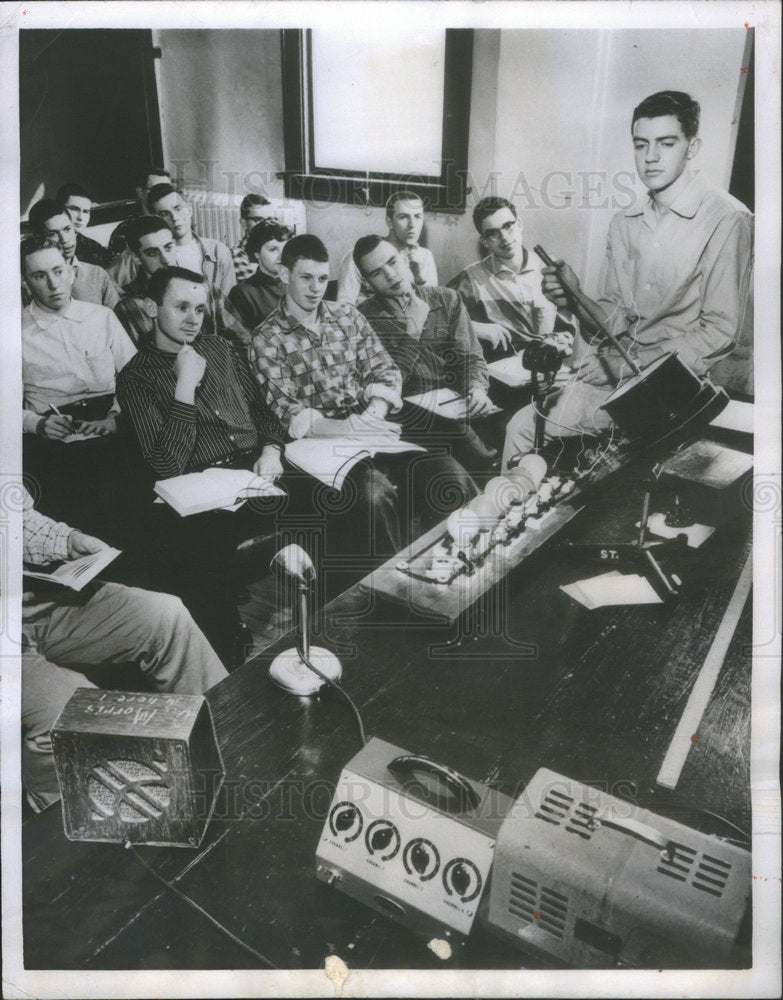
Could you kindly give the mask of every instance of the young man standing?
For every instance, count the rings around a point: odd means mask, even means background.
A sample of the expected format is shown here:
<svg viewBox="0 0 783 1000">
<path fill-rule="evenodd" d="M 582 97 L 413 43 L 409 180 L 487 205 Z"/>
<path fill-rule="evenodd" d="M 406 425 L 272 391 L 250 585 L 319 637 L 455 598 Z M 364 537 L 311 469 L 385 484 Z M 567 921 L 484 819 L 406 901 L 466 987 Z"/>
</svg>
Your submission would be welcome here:
<svg viewBox="0 0 783 1000">
<path fill-rule="evenodd" d="M 449 282 L 449 287 L 457 291 L 465 304 L 477 335 L 482 342 L 485 354 L 491 359 L 509 350 L 518 351 L 529 342 L 546 338 L 556 329 L 557 309 L 544 296 L 541 289 L 542 273 L 536 258 L 523 244 L 521 223 L 514 205 L 505 198 L 487 196 L 474 207 L 473 220 L 482 244 L 489 252 L 488 256 L 470 265 Z"/>
<path fill-rule="evenodd" d="M 138 346 L 153 334 L 154 322 L 145 303 L 148 297 L 148 278 L 161 268 L 178 265 L 178 249 L 172 231 L 162 218 L 152 214 L 132 219 L 126 230 L 128 249 L 138 267 L 136 278 L 125 288 L 125 294 L 115 308 L 115 313 L 133 342 Z M 203 334 L 218 333 L 245 353 L 250 343 L 250 332 L 227 306 L 222 291 L 211 285 L 205 285 L 207 297 L 207 311 L 204 319 Z"/>
<path fill-rule="evenodd" d="M 329 275 L 328 251 L 317 236 L 300 235 L 287 242 L 282 255 L 281 272 L 287 291 L 282 303 L 255 332 L 250 357 L 267 400 L 290 438 L 322 438 L 327 448 L 329 438 L 365 436 L 369 440 L 399 439 L 401 427 L 386 418 L 401 410 L 401 375 L 365 318 L 351 304 L 323 302 Z M 351 470 L 342 492 L 347 499 L 340 512 L 341 522 L 349 526 L 351 539 L 366 554 L 368 543 L 374 553 L 387 555 L 437 522 L 476 493 L 475 484 L 455 460 L 415 453 L 377 454 L 372 461 L 362 461 Z M 453 483 L 452 490 L 439 493 L 451 499 L 440 508 L 429 504 L 428 483 Z M 365 537 L 358 537 L 357 514 L 362 517 Z"/>
<path fill-rule="evenodd" d="M 97 265 L 105 269 L 109 267 L 113 260 L 113 254 L 99 242 L 87 236 L 85 231 L 89 225 L 92 209 L 92 199 L 81 185 L 74 183 L 67 183 L 60 187 L 56 196 L 56 201 L 65 207 L 71 218 L 76 235 L 76 256 L 80 261 Z"/>
<path fill-rule="evenodd" d="M 410 270 L 413 283 L 418 287 L 425 285 L 436 286 L 438 282 L 437 269 L 432 252 L 418 244 L 424 221 L 424 207 L 421 198 L 415 193 L 403 190 L 395 193 L 387 200 L 386 217 L 390 242 L 405 260 Z M 357 304 L 372 295 L 372 290 L 363 280 L 353 258 L 353 252 L 349 251 L 340 263 L 337 299 Z"/>
<path fill-rule="evenodd" d="M 631 128 L 637 172 L 648 191 L 630 208 L 617 213 L 610 224 L 600 297 L 591 306 L 642 367 L 670 351 L 699 375 L 732 350 L 742 322 L 750 280 L 752 247 L 752 216 L 745 206 L 726 193 L 712 188 L 692 172 L 691 164 L 701 145 L 698 136 L 700 105 L 685 92 L 665 91 L 647 97 L 633 112 Z M 609 415 L 600 408 L 617 385 L 633 373 L 612 344 L 602 343 L 588 317 L 583 317 L 582 342 L 575 351 L 579 363 L 573 381 L 547 400 L 546 438 L 601 432 L 611 426 Z M 504 469 L 515 455 L 531 452 L 535 425 L 531 407 L 518 412 L 508 424 L 504 452 Z M 543 290 L 554 306 L 564 307 L 569 303 L 559 276 L 578 289 L 578 277 L 562 261 L 544 269 Z"/>
<path fill-rule="evenodd" d="M 229 249 L 221 241 L 197 235 L 192 228 L 192 213 L 190 207 L 179 191 L 169 184 L 157 184 L 150 190 L 147 201 L 148 212 L 159 215 L 170 227 L 177 243 L 177 259 L 180 266 L 202 274 L 208 283 L 227 296 L 236 283 L 234 267 Z"/>
<path fill-rule="evenodd" d="M 464 306 L 456 292 L 439 286 L 415 286 L 402 256 L 390 241 L 378 236 L 360 238 L 354 249 L 354 260 L 360 272 L 375 293 L 359 307 L 402 374 L 404 397 L 444 387 L 452 389 L 465 398 L 468 418 L 478 418 L 495 409 L 487 393 L 489 379 L 483 355 Z M 450 421 L 406 404 L 400 419 L 408 434 L 416 433 L 414 440 L 423 440 L 422 435 L 431 435 L 433 439 L 450 445 L 456 458 L 473 473 L 488 466 L 497 454 L 483 444 L 474 431 L 461 422 Z"/>
<path fill-rule="evenodd" d="M 113 281 L 102 267 L 79 260 L 76 253 L 77 243 L 77 235 L 68 210 L 57 202 L 49 199 L 45 199 L 32 206 L 29 215 L 29 221 L 35 235 L 45 239 L 59 247 L 66 262 L 73 271 L 72 297 L 78 300 L 100 304 L 113 309 L 120 297 L 119 291 Z"/>
<path fill-rule="evenodd" d="M 237 283 L 252 276 L 256 271 L 256 265 L 253 257 L 248 254 L 247 245 L 249 236 L 255 226 L 262 220 L 270 220 L 275 221 L 274 216 L 275 210 L 267 198 L 257 193 L 250 193 L 244 197 L 240 205 L 240 217 L 243 230 L 243 237 L 231 249 L 231 254 L 234 265 Z"/>
<path fill-rule="evenodd" d="M 249 259 L 256 262 L 256 271 L 237 284 L 229 294 L 229 300 L 247 329 L 253 331 L 279 304 L 285 292 L 280 276 L 280 263 L 283 247 L 293 234 L 291 230 L 271 220 L 262 220 L 253 227 L 246 239 L 245 247 Z"/>
</svg>

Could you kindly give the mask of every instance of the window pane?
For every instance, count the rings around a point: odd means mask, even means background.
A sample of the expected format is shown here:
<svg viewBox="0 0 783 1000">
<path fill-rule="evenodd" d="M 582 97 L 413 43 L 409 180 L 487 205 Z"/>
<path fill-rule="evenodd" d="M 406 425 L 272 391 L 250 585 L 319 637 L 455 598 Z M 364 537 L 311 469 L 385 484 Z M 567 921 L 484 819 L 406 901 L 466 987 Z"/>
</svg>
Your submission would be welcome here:
<svg viewBox="0 0 783 1000">
<path fill-rule="evenodd" d="M 397 30 L 393 33 L 352 28 L 339 34 L 315 29 L 312 33 L 313 156 L 316 167 L 366 172 L 441 175 L 445 47 L 445 31 Z"/>
</svg>

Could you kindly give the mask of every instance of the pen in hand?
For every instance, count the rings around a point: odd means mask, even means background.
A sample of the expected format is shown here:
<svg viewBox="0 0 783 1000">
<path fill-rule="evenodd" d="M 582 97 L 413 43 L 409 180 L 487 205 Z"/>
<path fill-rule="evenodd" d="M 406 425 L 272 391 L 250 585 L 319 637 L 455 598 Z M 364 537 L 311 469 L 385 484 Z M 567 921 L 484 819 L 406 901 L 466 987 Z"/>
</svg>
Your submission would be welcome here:
<svg viewBox="0 0 783 1000">
<path fill-rule="evenodd" d="M 54 404 L 48 404 L 49 416 L 54 415 L 57 419 L 51 422 L 51 425 L 46 428 L 45 436 L 56 439 L 65 437 L 74 431 L 74 420 L 70 415 L 62 414 Z"/>
</svg>

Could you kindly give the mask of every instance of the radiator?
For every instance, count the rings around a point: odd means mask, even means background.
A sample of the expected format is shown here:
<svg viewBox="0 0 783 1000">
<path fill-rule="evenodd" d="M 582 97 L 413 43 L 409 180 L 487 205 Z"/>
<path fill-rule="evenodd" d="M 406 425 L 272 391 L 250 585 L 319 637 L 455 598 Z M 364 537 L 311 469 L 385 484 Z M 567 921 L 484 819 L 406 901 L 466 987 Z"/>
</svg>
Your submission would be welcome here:
<svg viewBox="0 0 783 1000">
<path fill-rule="evenodd" d="M 239 241 L 243 234 L 240 218 L 240 204 L 243 196 L 207 192 L 197 189 L 185 189 L 183 193 L 191 206 L 193 217 L 193 226 L 199 235 L 216 239 L 231 247 Z M 272 199 L 271 204 L 275 209 L 275 216 L 281 224 L 291 228 L 296 233 L 306 232 L 306 217 L 304 202 L 284 199 Z"/>
</svg>

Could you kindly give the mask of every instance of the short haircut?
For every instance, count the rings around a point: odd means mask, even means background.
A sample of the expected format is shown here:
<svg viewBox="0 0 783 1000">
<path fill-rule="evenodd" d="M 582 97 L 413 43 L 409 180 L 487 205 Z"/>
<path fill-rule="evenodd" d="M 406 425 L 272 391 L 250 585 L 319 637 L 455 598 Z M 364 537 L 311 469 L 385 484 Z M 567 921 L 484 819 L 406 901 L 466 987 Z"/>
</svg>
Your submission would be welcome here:
<svg viewBox="0 0 783 1000">
<path fill-rule="evenodd" d="M 294 237 L 286 243 L 281 256 L 281 265 L 290 271 L 297 261 L 302 259 L 325 263 L 329 261 L 328 251 L 322 241 L 316 236 L 309 234 L 303 234 Z"/>
<path fill-rule="evenodd" d="M 158 306 L 162 305 L 167 290 L 172 281 L 176 279 L 182 279 L 195 284 L 206 285 L 206 278 L 201 274 L 182 267 L 171 266 L 161 268 L 154 272 L 148 279 L 146 289 L 146 296 L 154 301 Z"/>
<path fill-rule="evenodd" d="M 167 223 L 158 215 L 148 215 L 133 218 L 129 220 L 125 231 L 126 241 L 130 250 L 136 254 L 140 253 L 140 243 L 142 236 L 164 230 L 171 234 L 171 230 Z"/>
<path fill-rule="evenodd" d="M 25 267 L 27 258 L 31 255 L 39 251 L 46 249 L 55 249 L 62 257 L 62 252 L 57 244 L 41 236 L 26 237 L 20 244 L 20 264 L 22 276 L 25 274 Z"/>
<path fill-rule="evenodd" d="M 257 193 L 250 193 L 243 198 L 240 204 L 240 218 L 246 219 L 250 208 L 254 206 L 267 206 L 272 203 L 265 197 Z"/>
<path fill-rule="evenodd" d="M 45 231 L 45 224 L 53 217 L 64 214 L 70 218 L 70 215 L 64 205 L 59 202 L 52 199 L 42 199 L 31 207 L 28 218 L 30 225 L 34 232 L 42 235 Z"/>
<path fill-rule="evenodd" d="M 389 242 L 388 237 L 372 234 L 360 238 L 356 243 L 353 250 L 353 259 L 355 264 L 361 273 L 364 274 L 362 263 L 363 258 L 371 253 L 383 242 Z"/>
<path fill-rule="evenodd" d="M 173 193 L 180 193 L 174 186 L 169 183 L 162 182 L 153 186 L 147 196 L 146 206 L 149 213 L 154 213 L 154 205 L 163 198 Z"/>
<path fill-rule="evenodd" d="M 413 191 L 404 189 L 395 192 L 387 199 L 386 206 L 386 218 L 392 218 L 397 202 L 404 201 L 417 201 L 424 204 L 422 197 Z"/>
<path fill-rule="evenodd" d="M 144 171 L 138 175 L 138 182 L 137 186 L 143 189 L 145 187 L 147 180 L 150 176 L 159 176 L 171 177 L 170 171 L 162 166 L 156 166 L 155 165 L 146 167 Z"/>
<path fill-rule="evenodd" d="M 76 183 L 64 183 L 58 190 L 56 196 L 56 201 L 65 206 L 70 197 L 74 196 L 86 199 L 92 203 L 92 199 L 84 187 Z"/>
<path fill-rule="evenodd" d="M 248 253 L 255 254 L 267 243 L 271 241 L 285 242 L 291 239 L 294 231 L 271 219 L 269 220 L 260 220 L 253 228 L 247 238 L 246 249 Z"/>
<path fill-rule="evenodd" d="M 479 234 L 483 235 L 482 225 L 484 220 L 491 215 L 504 208 L 509 209 L 517 219 L 517 211 L 515 206 L 507 199 L 496 196 L 489 196 L 480 200 L 473 209 L 473 219 L 474 225 Z"/>
<path fill-rule="evenodd" d="M 631 125 L 632 135 L 635 122 L 641 118 L 653 118 L 671 115 L 676 117 L 680 124 L 684 135 L 688 139 L 692 139 L 698 134 L 700 119 L 700 104 L 686 93 L 677 91 L 661 91 L 646 98 L 634 109 Z"/>
</svg>

